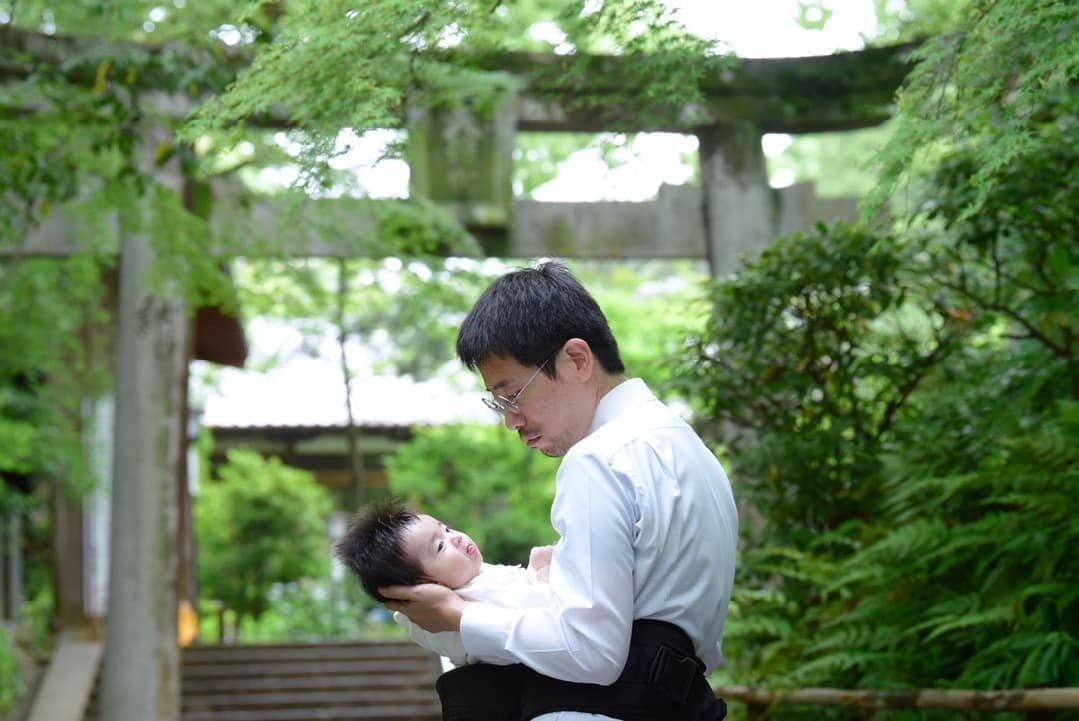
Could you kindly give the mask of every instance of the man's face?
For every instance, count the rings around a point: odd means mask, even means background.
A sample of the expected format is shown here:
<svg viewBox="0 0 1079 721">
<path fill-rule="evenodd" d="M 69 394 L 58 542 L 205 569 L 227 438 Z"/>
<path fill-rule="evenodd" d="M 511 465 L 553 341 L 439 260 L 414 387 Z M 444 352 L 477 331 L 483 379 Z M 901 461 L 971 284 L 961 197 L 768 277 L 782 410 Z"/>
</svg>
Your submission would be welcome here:
<svg viewBox="0 0 1079 721">
<path fill-rule="evenodd" d="M 496 356 L 479 363 L 478 367 L 487 389 L 494 394 L 510 398 L 528 383 L 527 387 L 516 399 L 517 411 L 506 409 L 504 419 L 505 427 L 515 431 L 526 445 L 552 457 L 563 457 L 572 446 L 587 435 L 595 409 L 596 399 L 591 398 L 575 363 L 564 351 L 559 351 L 548 363 L 557 369 L 558 375 L 553 379 L 541 372 L 529 383 L 536 370 L 536 366 L 524 366 L 512 358 Z"/>
<path fill-rule="evenodd" d="M 402 550 L 407 557 L 415 560 L 426 576 L 435 582 L 453 589 L 463 586 L 479 573 L 482 563 L 482 554 L 469 536 L 449 528 L 430 515 L 420 514 L 417 519 L 405 529 L 402 539 Z"/>
</svg>

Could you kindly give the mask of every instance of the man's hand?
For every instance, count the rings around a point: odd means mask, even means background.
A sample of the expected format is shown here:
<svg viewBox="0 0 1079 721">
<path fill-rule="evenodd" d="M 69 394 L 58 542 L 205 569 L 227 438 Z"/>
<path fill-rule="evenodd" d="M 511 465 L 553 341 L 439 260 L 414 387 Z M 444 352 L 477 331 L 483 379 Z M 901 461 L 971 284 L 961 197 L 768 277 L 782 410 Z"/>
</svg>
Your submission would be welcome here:
<svg viewBox="0 0 1079 721">
<path fill-rule="evenodd" d="M 408 617 L 410 621 L 429 632 L 459 631 L 462 613 L 467 602 L 450 589 L 440 585 L 427 583 L 410 586 L 392 586 L 378 589 L 380 593 L 388 598 L 397 599 L 384 604 L 390 611 L 398 611 Z"/>
<path fill-rule="evenodd" d="M 538 580 L 545 582 L 548 580 L 553 549 L 552 544 L 547 546 L 533 547 L 530 552 L 528 567 L 536 573 Z"/>
</svg>

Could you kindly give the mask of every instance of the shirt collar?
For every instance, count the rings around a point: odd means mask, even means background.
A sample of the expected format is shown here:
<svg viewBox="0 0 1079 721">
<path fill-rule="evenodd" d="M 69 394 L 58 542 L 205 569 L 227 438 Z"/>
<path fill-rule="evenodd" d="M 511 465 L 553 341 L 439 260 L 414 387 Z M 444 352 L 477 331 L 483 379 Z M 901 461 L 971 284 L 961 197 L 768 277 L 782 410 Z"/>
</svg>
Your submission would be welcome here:
<svg viewBox="0 0 1079 721">
<path fill-rule="evenodd" d="M 606 393 L 600 400 L 593 417 L 588 433 L 592 433 L 605 424 L 620 415 L 630 407 L 654 399 L 653 395 L 642 379 L 634 378 L 622 382 Z"/>
</svg>

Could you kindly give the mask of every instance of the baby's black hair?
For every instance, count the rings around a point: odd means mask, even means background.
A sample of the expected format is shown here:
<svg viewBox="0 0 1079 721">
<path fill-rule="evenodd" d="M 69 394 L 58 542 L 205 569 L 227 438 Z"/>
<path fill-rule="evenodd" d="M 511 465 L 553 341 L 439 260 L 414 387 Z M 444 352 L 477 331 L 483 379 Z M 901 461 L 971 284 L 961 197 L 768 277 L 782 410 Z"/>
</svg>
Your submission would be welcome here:
<svg viewBox="0 0 1079 721">
<path fill-rule="evenodd" d="M 404 554 L 402 542 L 405 528 L 418 521 L 418 516 L 398 500 L 390 498 L 367 506 L 354 515 L 347 533 L 334 545 L 334 554 L 358 579 L 366 593 L 380 602 L 390 601 L 377 590 L 392 585 L 415 585 L 429 580 L 417 563 Z"/>
</svg>

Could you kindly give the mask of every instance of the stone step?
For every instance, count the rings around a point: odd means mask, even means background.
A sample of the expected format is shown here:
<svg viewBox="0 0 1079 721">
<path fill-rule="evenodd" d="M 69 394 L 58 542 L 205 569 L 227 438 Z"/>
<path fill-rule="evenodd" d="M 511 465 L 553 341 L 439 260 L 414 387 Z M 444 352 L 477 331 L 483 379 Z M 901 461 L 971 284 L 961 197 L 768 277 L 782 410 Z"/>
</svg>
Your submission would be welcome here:
<svg viewBox="0 0 1079 721">
<path fill-rule="evenodd" d="M 413 643 L 412 642 L 379 642 L 280 644 L 208 645 L 191 646 L 183 650 L 183 660 L 199 660 L 210 658 L 225 660 L 260 658 L 371 658 L 394 657 L 426 657 L 430 653 Z"/>
<path fill-rule="evenodd" d="M 181 721 L 350 721 L 354 720 L 375 721 L 440 721 L 441 714 L 437 703 L 432 706 L 428 705 L 417 706 L 401 705 L 379 708 L 356 707 L 344 708 L 284 709 L 250 711 L 198 712 L 189 714 L 185 712 L 181 715 Z"/>
<path fill-rule="evenodd" d="M 441 670 L 438 657 L 409 642 L 357 642 L 321 644 L 269 644 L 191 647 L 183 651 L 181 683 L 182 699 L 181 721 L 440 721 L 441 711 L 434 685 Z M 96 688 L 84 721 L 99 721 Z"/>
<path fill-rule="evenodd" d="M 286 677 L 206 678 L 183 680 L 183 692 L 200 693 L 245 692 L 249 691 L 262 692 L 277 690 L 330 690 L 356 687 L 356 676 L 348 675 L 323 676 L 312 675 L 310 676 Z M 430 676 L 383 674 L 364 675 L 362 679 L 364 688 L 379 689 L 409 688 L 433 686 L 437 673 Z"/>
<path fill-rule="evenodd" d="M 222 677 L 237 678 L 266 675 L 293 676 L 318 675 L 322 676 L 383 674 L 426 675 L 430 672 L 432 661 L 427 659 L 322 660 L 287 660 L 266 662 L 255 659 L 245 663 L 196 663 L 184 662 L 181 675 L 185 681 L 203 678 L 218 678 Z"/>
<path fill-rule="evenodd" d="M 332 706 L 368 706 L 400 704 L 405 705 L 422 705 L 431 703 L 432 694 L 429 689 L 365 689 L 358 690 L 338 691 L 277 691 L 257 693 L 203 694 L 183 693 L 183 712 L 227 707 L 236 709 L 273 707 L 291 708 L 321 705 Z"/>
</svg>

